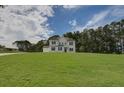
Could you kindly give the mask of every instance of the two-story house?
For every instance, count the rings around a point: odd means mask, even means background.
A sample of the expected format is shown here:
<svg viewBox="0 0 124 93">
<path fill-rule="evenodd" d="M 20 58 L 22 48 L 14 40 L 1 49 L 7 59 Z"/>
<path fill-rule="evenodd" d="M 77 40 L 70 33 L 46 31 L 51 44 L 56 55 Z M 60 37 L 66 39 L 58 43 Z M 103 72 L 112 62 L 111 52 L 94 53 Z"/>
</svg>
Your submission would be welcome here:
<svg viewBox="0 0 124 93">
<path fill-rule="evenodd" d="M 43 52 L 75 52 L 75 41 L 73 39 L 65 37 L 59 37 L 55 38 L 49 40 L 49 45 L 48 46 L 44 46 L 43 48 Z"/>
</svg>

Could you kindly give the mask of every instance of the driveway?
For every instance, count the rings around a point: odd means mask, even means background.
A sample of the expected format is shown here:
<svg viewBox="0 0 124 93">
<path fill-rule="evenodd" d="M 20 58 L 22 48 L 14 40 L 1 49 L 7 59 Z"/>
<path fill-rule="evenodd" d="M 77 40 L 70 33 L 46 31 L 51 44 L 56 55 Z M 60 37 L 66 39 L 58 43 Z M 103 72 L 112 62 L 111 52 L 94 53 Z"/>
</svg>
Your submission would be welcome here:
<svg viewBox="0 0 124 93">
<path fill-rule="evenodd" d="M 16 54 L 20 54 L 18 53 L 0 53 L 0 56 L 11 55 Z"/>
</svg>

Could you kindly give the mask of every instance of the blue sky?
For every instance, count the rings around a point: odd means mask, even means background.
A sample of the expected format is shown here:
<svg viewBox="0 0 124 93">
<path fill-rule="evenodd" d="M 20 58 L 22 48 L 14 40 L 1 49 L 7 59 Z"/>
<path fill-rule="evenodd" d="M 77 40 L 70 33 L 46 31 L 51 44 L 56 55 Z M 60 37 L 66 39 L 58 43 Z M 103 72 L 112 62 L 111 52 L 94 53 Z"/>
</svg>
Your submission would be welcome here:
<svg viewBox="0 0 124 93">
<path fill-rule="evenodd" d="M 53 35 L 59 34 L 57 35 L 62 35 L 67 32 L 79 31 L 83 31 L 83 29 L 88 28 L 96 28 L 99 26 L 103 26 L 112 22 L 113 21 L 118 21 L 122 19 L 124 19 L 124 6 L 116 6 L 96 5 L 71 5 L 52 6 L 50 5 L 48 6 L 44 5 L 40 6 L 34 5 L 26 5 L 28 6 L 22 5 L 21 6 L 15 5 L 9 5 L 4 8 L 0 8 L 0 44 L 5 45 L 8 47 L 13 47 L 12 42 L 16 41 L 17 40 L 28 40 L 33 43 L 35 43 L 42 39 L 46 39 Z"/>
<path fill-rule="evenodd" d="M 76 20 L 77 24 L 78 25 L 82 25 L 82 26 L 86 24 L 88 20 L 90 20 L 94 14 L 99 13 L 101 11 L 103 11 L 109 7 L 110 6 L 81 6 L 80 8 L 76 9 L 77 8 L 73 9 L 65 9 L 61 7 L 55 8 L 54 7 L 55 14 L 54 12 L 54 17 L 50 18 L 49 18 L 48 22 L 49 22 L 51 29 L 52 27 L 55 32 L 55 34 L 60 34 L 60 35 L 66 32 L 72 31 L 73 30 L 71 24 L 70 26 L 69 21 L 74 20 Z"/>
<path fill-rule="evenodd" d="M 124 9 L 124 7 L 123 6 L 119 7 L 121 6 L 112 6 L 102 5 L 84 6 L 86 5 L 78 7 L 72 8 L 64 8 L 61 6 L 56 7 L 58 8 L 54 8 L 54 10 L 55 12 L 53 17 L 51 19 L 50 17 L 48 21 L 50 25 L 50 27 L 54 30 L 54 34 L 56 34 L 63 35 L 61 34 L 71 31 L 80 30 L 82 29 L 76 29 L 76 27 L 74 27 L 74 25 L 69 24 L 69 21 L 74 21 L 75 19 L 76 23 L 75 25 L 83 29 L 83 28 L 87 23 L 90 19 L 91 20 L 94 16 L 95 15 L 99 14 L 98 16 L 98 17 L 101 16 L 100 13 L 104 12 L 105 11 L 109 11 L 103 19 L 101 17 L 101 22 L 99 21 L 101 23 L 96 24 L 95 26 L 91 26 L 92 29 L 92 27 L 95 28 L 99 26 L 102 26 L 113 21 L 117 21 L 123 18 L 124 18 L 124 13 L 122 13 L 122 16 L 118 17 L 120 15 L 116 16 L 112 16 L 112 14 L 110 14 L 112 10 L 117 10 L 115 9 L 121 10 L 117 12 L 123 12 L 121 9 Z"/>
</svg>

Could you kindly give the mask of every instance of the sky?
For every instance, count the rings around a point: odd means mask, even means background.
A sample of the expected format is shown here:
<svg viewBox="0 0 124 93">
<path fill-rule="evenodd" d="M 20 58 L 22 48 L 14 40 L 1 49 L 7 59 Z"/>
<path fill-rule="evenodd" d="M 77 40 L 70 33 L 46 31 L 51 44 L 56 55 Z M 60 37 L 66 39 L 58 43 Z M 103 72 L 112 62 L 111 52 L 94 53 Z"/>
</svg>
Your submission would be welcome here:
<svg viewBox="0 0 124 93">
<path fill-rule="evenodd" d="M 7 47 L 16 47 L 12 45 L 13 42 L 17 40 L 28 40 L 33 43 L 35 43 L 40 40 L 45 39 L 53 35 L 58 35 L 62 36 L 64 33 L 68 32 L 79 31 L 83 31 L 83 29 L 88 28 L 94 28 L 94 29 L 100 26 L 103 26 L 112 22 L 113 21 L 118 21 L 122 19 L 124 19 L 124 6 L 115 6 L 95 5 L 81 5 L 83 6 L 75 5 L 71 5 L 48 6 L 40 6 L 34 5 L 30 6 L 30 5 L 25 6 L 21 6 L 9 5 L 10 6 L 5 6 L 5 8 L 0 8 L 0 43 L 1 45 L 5 45 Z"/>
</svg>

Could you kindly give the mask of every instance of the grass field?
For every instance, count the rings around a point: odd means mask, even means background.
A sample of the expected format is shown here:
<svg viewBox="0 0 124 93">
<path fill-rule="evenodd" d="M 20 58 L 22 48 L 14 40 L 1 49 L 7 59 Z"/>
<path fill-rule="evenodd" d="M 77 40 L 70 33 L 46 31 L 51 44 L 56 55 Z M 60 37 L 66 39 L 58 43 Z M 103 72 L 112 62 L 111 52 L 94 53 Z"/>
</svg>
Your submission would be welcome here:
<svg viewBox="0 0 124 93">
<path fill-rule="evenodd" d="M 91 86 L 124 86 L 124 55 L 104 54 L 100 54 L 80 53 L 26 53 L 24 54 L 19 54 L 3 56 L 0 56 L 0 86 L 4 87 L 5 86 L 13 87 L 14 86 L 26 86 L 31 87 L 29 86 L 38 87 L 42 87 L 40 86 L 47 87 L 51 87 L 49 86 L 55 87 L 78 86 L 76 87 L 82 86 L 86 87 Z"/>
</svg>

